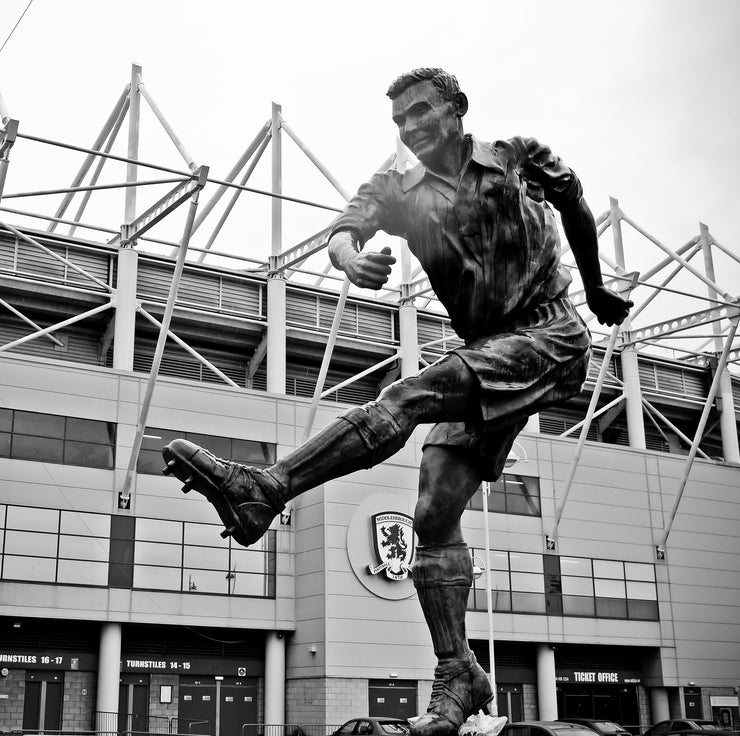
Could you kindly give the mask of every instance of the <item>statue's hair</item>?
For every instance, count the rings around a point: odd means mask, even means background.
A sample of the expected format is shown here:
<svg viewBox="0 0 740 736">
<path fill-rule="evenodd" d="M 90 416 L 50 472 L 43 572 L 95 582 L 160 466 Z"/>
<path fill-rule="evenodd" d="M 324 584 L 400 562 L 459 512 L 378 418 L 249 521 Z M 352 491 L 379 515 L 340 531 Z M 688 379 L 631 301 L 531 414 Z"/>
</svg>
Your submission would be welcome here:
<svg viewBox="0 0 740 736">
<path fill-rule="evenodd" d="M 386 94 L 392 100 L 396 98 L 409 87 L 414 84 L 422 81 L 429 80 L 439 89 L 444 99 L 449 100 L 453 99 L 456 94 L 460 92 L 460 87 L 456 77 L 440 68 L 418 68 L 404 74 L 395 79 L 388 89 Z"/>
</svg>

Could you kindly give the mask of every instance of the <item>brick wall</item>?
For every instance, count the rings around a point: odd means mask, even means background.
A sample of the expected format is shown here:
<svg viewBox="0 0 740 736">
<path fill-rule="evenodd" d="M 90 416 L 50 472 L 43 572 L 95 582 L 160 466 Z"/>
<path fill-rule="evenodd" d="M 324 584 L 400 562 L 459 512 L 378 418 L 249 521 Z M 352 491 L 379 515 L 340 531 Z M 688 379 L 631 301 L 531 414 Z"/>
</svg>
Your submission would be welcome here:
<svg viewBox="0 0 740 736">
<path fill-rule="evenodd" d="M 64 677 L 64 700 L 62 712 L 62 730 L 89 730 L 95 727 L 93 723 L 96 700 L 96 674 L 92 672 L 66 671 Z"/>
<path fill-rule="evenodd" d="M 0 678 L 0 730 L 7 731 L 21 729 L 22 725 L 25 687 L 25 670 L 10 670 L 8 676 Z"/>
<path fill-rule="evenodd" d="M 177 675 L 167 674 L 152 674 L 150 678 L 149 699 L 149 713 L 150 719 L 149 730 L 164 733 L 168 732 L 170 722 L 178 717 L 178 689 L 179 679 Z M 171 686 L 171 703 L 160 703 L 160 686 Z"/>
</svg>

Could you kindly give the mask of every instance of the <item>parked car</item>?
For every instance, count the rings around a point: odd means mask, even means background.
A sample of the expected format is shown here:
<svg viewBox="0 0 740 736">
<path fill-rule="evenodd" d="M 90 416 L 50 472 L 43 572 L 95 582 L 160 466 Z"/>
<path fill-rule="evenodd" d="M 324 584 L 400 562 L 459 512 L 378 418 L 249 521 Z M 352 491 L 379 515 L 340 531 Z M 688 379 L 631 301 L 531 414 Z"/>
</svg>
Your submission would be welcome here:
<svg viewBox="0 0 740 736">
<path fill-rule="evenodd" d="M 658 722 L 643 732 L 642 736 L 662 736 L 665 734 L 673 734 L 677 732 L 711 732 L 724 731 L 723 727 L 712 720 L 670 719 Z"/>
<path fill-rule="evenodd" d="M 569 718 L 558 719 L 564 722 L 578 724 L 589 728 L 604 736 L 631 736 L 631 733 L 624 727 L 612 721 L 603 719 L 577 718 Z"/>
<path fill-rule="evenodd" d="M 594 731 L 587 727 L 579 724 L 556 720 L 557 721 L 520 721 L 507 724 L 498 736 L 593 736 Z"/>
<path fill-rule="evenodd" d="M 407 720 L 402 719 L 378 717 L 360 717 L 349 720 L 333 732 L 331 736 L 368 736 L 372 734 L 374 736 L 409 736 L 410 732 L 410 725 Z"/>
</svg>

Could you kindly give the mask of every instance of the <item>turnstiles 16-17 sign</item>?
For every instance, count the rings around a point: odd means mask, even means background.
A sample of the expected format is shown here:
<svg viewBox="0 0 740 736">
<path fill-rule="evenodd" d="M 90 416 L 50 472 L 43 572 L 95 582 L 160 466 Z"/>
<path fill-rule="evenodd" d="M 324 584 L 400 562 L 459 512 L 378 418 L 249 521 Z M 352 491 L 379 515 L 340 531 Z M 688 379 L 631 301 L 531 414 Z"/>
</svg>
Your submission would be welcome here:
<svg viewBox="0 0 740 736">
<path fill-rule="evenodd" d="M 76 653 L 42 650 L 44 651 L 0 651 L 0 668 L 19 669 L 70 670 L 94 671 L 97 667 L 97 656 L 87 653 Z"/>
</svg>

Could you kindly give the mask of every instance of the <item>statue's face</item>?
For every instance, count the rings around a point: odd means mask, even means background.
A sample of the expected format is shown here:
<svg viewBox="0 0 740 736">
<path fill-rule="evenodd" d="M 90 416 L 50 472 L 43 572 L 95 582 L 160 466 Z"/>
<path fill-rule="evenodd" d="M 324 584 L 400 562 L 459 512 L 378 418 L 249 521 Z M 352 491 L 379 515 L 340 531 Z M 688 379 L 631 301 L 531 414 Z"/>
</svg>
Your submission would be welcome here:
<svg viewBox="0 0 740 736">
<path fill-rule="evenodd" d="M 392 117 L 398 127 L 401 140 L 425 166 L 432 168 L 449 142 L 460 135 L 461 127 L 459 123 L 460 118 L 452 101 L 444 99 L 439 89 L 429 80 L 424 80 L 410 86 L 392 101 Z"/>
</svg>

